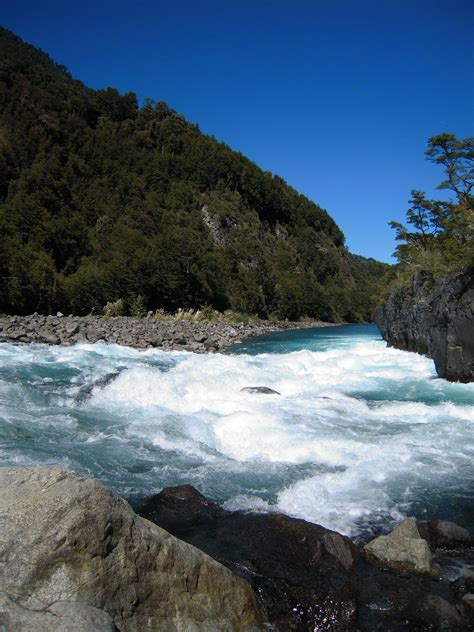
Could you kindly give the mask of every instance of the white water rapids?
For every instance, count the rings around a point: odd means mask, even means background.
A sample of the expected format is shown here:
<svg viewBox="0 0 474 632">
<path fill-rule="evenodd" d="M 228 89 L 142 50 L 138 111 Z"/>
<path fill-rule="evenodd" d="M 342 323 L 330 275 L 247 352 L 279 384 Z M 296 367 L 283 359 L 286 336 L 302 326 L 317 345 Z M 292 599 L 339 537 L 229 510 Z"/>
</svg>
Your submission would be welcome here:
<svg viewBox="0 0 474 632">
<path fill-rule="evenodd" d="M 247 343 L 239 353 L 199 355 L 185 352 L 140 351 L 113 345 L 83 344 L 68 348 L 0 343 L 0 464 L 62 465 L 87 473 L 128 497 L 154 493 L 167 485 L 189 483 L 230 509 L 278 510 L 355 536 L 383 529 L 405 515 L 448 517 L 472 526 L 474 486 L 474 385 L 451 384 L 436 377 L 431 360 L 418 355 L 387 348 L 374 327 L 352 327 L 280 333 Z M 268 386 L 282 395 L 268 395 L 240 392 L 245 386 Z M 112 372 L 119 374 L 104 385 L 96 381 Z"/>
</svg>

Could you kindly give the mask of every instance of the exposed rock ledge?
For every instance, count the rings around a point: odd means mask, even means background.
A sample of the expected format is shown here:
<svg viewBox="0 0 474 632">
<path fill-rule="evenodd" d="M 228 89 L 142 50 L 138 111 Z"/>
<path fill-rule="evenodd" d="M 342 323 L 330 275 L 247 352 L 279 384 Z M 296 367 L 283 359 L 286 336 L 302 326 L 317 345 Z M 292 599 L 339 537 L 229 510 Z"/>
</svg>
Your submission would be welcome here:
<svg viewBox="0 0 474 632">
<path fill-rule="evenodd" d="M 137 319 L 129 317 L 119 317 L 107 318 L 96 316 L 79 317 L 75 316 L 45 316 L 35 314 L 28 316 L 10 316 L 0 319 L 0 341 L 33 342 L 52 344 L 72 345 L 77 342 L 94 342 L 103 341 L 138 348 L 147 348 L 156 347 L 165 349 L 186 350 L 199 353 L 218 351 L 228 345 L 240 342 L 252 336 L 293 329 L 328 326 L 333 324 L 319 321 L 285 322 L 265 322 L 228 324 L 219 322 L 208 323 L 172 320 L 157 321 L 150 318 Z"/>
<path fill-rule="evenodd" d="M 474 382 L 474 265 L 467 270 L 436 281 L 430 273 L 422 272 L 415 275 L 410 286 L 390 294 L 385 304 L 377 311 L 375 318 L 384 338 L 391 346 L 428 355 L 433 358 L 438 375 L 451 381 Z"/>
</svg>

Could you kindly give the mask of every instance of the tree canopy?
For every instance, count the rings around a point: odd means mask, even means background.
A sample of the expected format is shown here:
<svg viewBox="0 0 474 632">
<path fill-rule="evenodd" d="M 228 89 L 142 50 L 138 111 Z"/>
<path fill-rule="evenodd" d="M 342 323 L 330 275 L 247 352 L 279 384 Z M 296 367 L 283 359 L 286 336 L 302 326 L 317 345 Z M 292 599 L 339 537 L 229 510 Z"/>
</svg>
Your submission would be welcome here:
<svg viewBox="0 0 474 632">
<path fill-rule="evenodd" d="M 423 192 L 415 189 L 411 193 L 410 205 L 406 214 L 406 225 L 393 221 L 389 223 L 396 232 L 396 239 L 401 242 L 398 246 L 395 253 L 403 269 L 409 271 L 421 266 L 437 274 L 442 274 L 469 264 L 474 261 L 474 199 L 472 193 L 474 182 L 474 137 L 458 140 L 454 135 L 445 133 L 428 139 L 427 158 L 444 168 L 445 179 L 438 185 L 437 189 L 450 191 L 452 195 L 450 200 L 428 200 Z"/>
</svg>

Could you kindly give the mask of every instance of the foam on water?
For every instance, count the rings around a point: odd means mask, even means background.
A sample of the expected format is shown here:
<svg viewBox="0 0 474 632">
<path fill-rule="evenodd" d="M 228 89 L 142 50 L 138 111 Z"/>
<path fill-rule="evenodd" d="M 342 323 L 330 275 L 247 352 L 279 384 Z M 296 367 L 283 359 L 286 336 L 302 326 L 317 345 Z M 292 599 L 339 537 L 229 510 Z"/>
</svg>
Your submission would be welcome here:
<svg viewBox="0 0 474 632">
<path fill-rule="evenodd" d="M 86 472 L 128 496 L 154 493 L 165 485 L 191 483 L 229 508 L 284 512 L 355 535 L 383 528 L 404 515 L 455 517 L 466 522 L 472 520 L 474 480 L 474 385 L 451 384 L 436 378 L 432 362 L 422 356 L 387 348 L 374 328 L 354 327 L 287 333 L 249 341 L 230 354 L 198 355 L 184 352 L 140 351 L 114 345 L 84 344 L 66 348 L 37 345 L 0 344 L 0 457 L 2 464 L 60 464 Z M 268 386 L 282 395 L 265 395 L 240 392 L 246 386 Z M 104 386 L 99 380 L 110 373 L 120 374 Z"/>
</svg>

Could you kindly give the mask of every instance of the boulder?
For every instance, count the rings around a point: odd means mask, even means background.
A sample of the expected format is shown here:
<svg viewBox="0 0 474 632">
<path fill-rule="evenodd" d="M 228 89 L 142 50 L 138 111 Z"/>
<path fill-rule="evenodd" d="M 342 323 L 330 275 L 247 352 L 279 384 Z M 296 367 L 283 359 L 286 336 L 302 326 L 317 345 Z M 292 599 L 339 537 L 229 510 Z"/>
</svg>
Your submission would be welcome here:
<svg viewBox="0 0 474 632">
<path fill-rule="evenodd" d="M 60 341 L 54 330 L 51 330 L 46 327 L 42 327 L 38 332 L 38 337 L 39 341 L 47 344 L 54 345 L 59 344 Z"/>
<path fill-rule="evenodd" d="M 428 575 L 400 573 L 396 571 L 369 564 L 361 557 L 353 577 L 353 585 L 357 606 L 357 629 L 361 632 L 388 631 L 393 632 L 430 631 L 466 631 L 470 629 L 467 621 L 457 609 L 458 599 L 445 583 L 437 581 Z"/>
<path fill-rule="evenodd" d="M 461 597 L 467 594 L 474 593 L 474 570 L 465 569 L 460 577 L 451 583 L 451 587 L 456 594 Z"/>
<path fill-rule="evenodd" d="M 246 387 L 242 387 L 241 392 L 246 392 L 254 394 L 273 394 L 280 395 L 280 393 L 275 390 L 265 386 L 250 386 Z"/>
<path fill-rule="evenodd" d="M 1 596 L 0 622 L 6 622 L 3 629 L 33 632 L 44 629 L 92 632 L 117 629 L 121 632 L 181 632 L 248 630 L 260 629 L 261 621 L 254 595 L 249 585 L 203 553 L 135 514 L 127 502 L 109 492 L 97 482 L 60 468 L 0 468 L 0 592 Z"/>
<path fill-rule="evenodd" d="M 312 629 L 341 631 L 355 628 L 355 604 L 350 580 L 358 555 L 357 550 L 349 538 L 315 524 L 279 514 L 260 514 L 227 511 L 207 499 L 190 485 L 166 489 L 148 500 L 137 512 L 201 549 L 245 579 L 252 585 L 269 620 L 279 631 L 288 630 L 305 632 Z"/>
<path fill-rule="evenodd" d="M 432 549 L 441 548 L 445 548 L 450 549 L 474 545 L 474 540 L 468 530 L 452 522 L 433 519 L 435 520 L 425 521 L 417 523 L 418 530 L 420 534 L 429 544 Z"/>
<path fill-rule="evenodd" d="M 415 630 L 433 630 L 446 632 L 468 630 L 466 622 L 459 610 L 455 605 L 439 595 L 430 594 L 425 596 L 417 603 L 412 616 Z"/>
<path fill-rule="evenodd" d="M 364 546 L 364 550 L 367 560 L 372 563 L 410 573 L 417 573 L 428 574 L 436 577 L 440 576 L 440 569 L 433 564 L 431 552 L 427 541 L 421 538 L 415 520 L 411 518 L 407 518 L 395 529 L 389 535 L 379 536 Z"/>
<path fill-rule="evenodd" d="M 150 497 L 136 507 L 138 513 L 155 523 L 159 525 L 166 525 L 166 529 L 171 532 L 177 531 L 182 532 L 189 528 L 214 521 L 216 517 L 228 513 L 217 504 L 209 500 L 190 484 L 164 488 L 160 493 Z"/>
<path fill-rule="evenodd" d="M 473 592 L 468 594 L 464 595 L 461 601 L 461 609 L 467 618 L 474 620 L 474 596 Z"/>
</svg>

